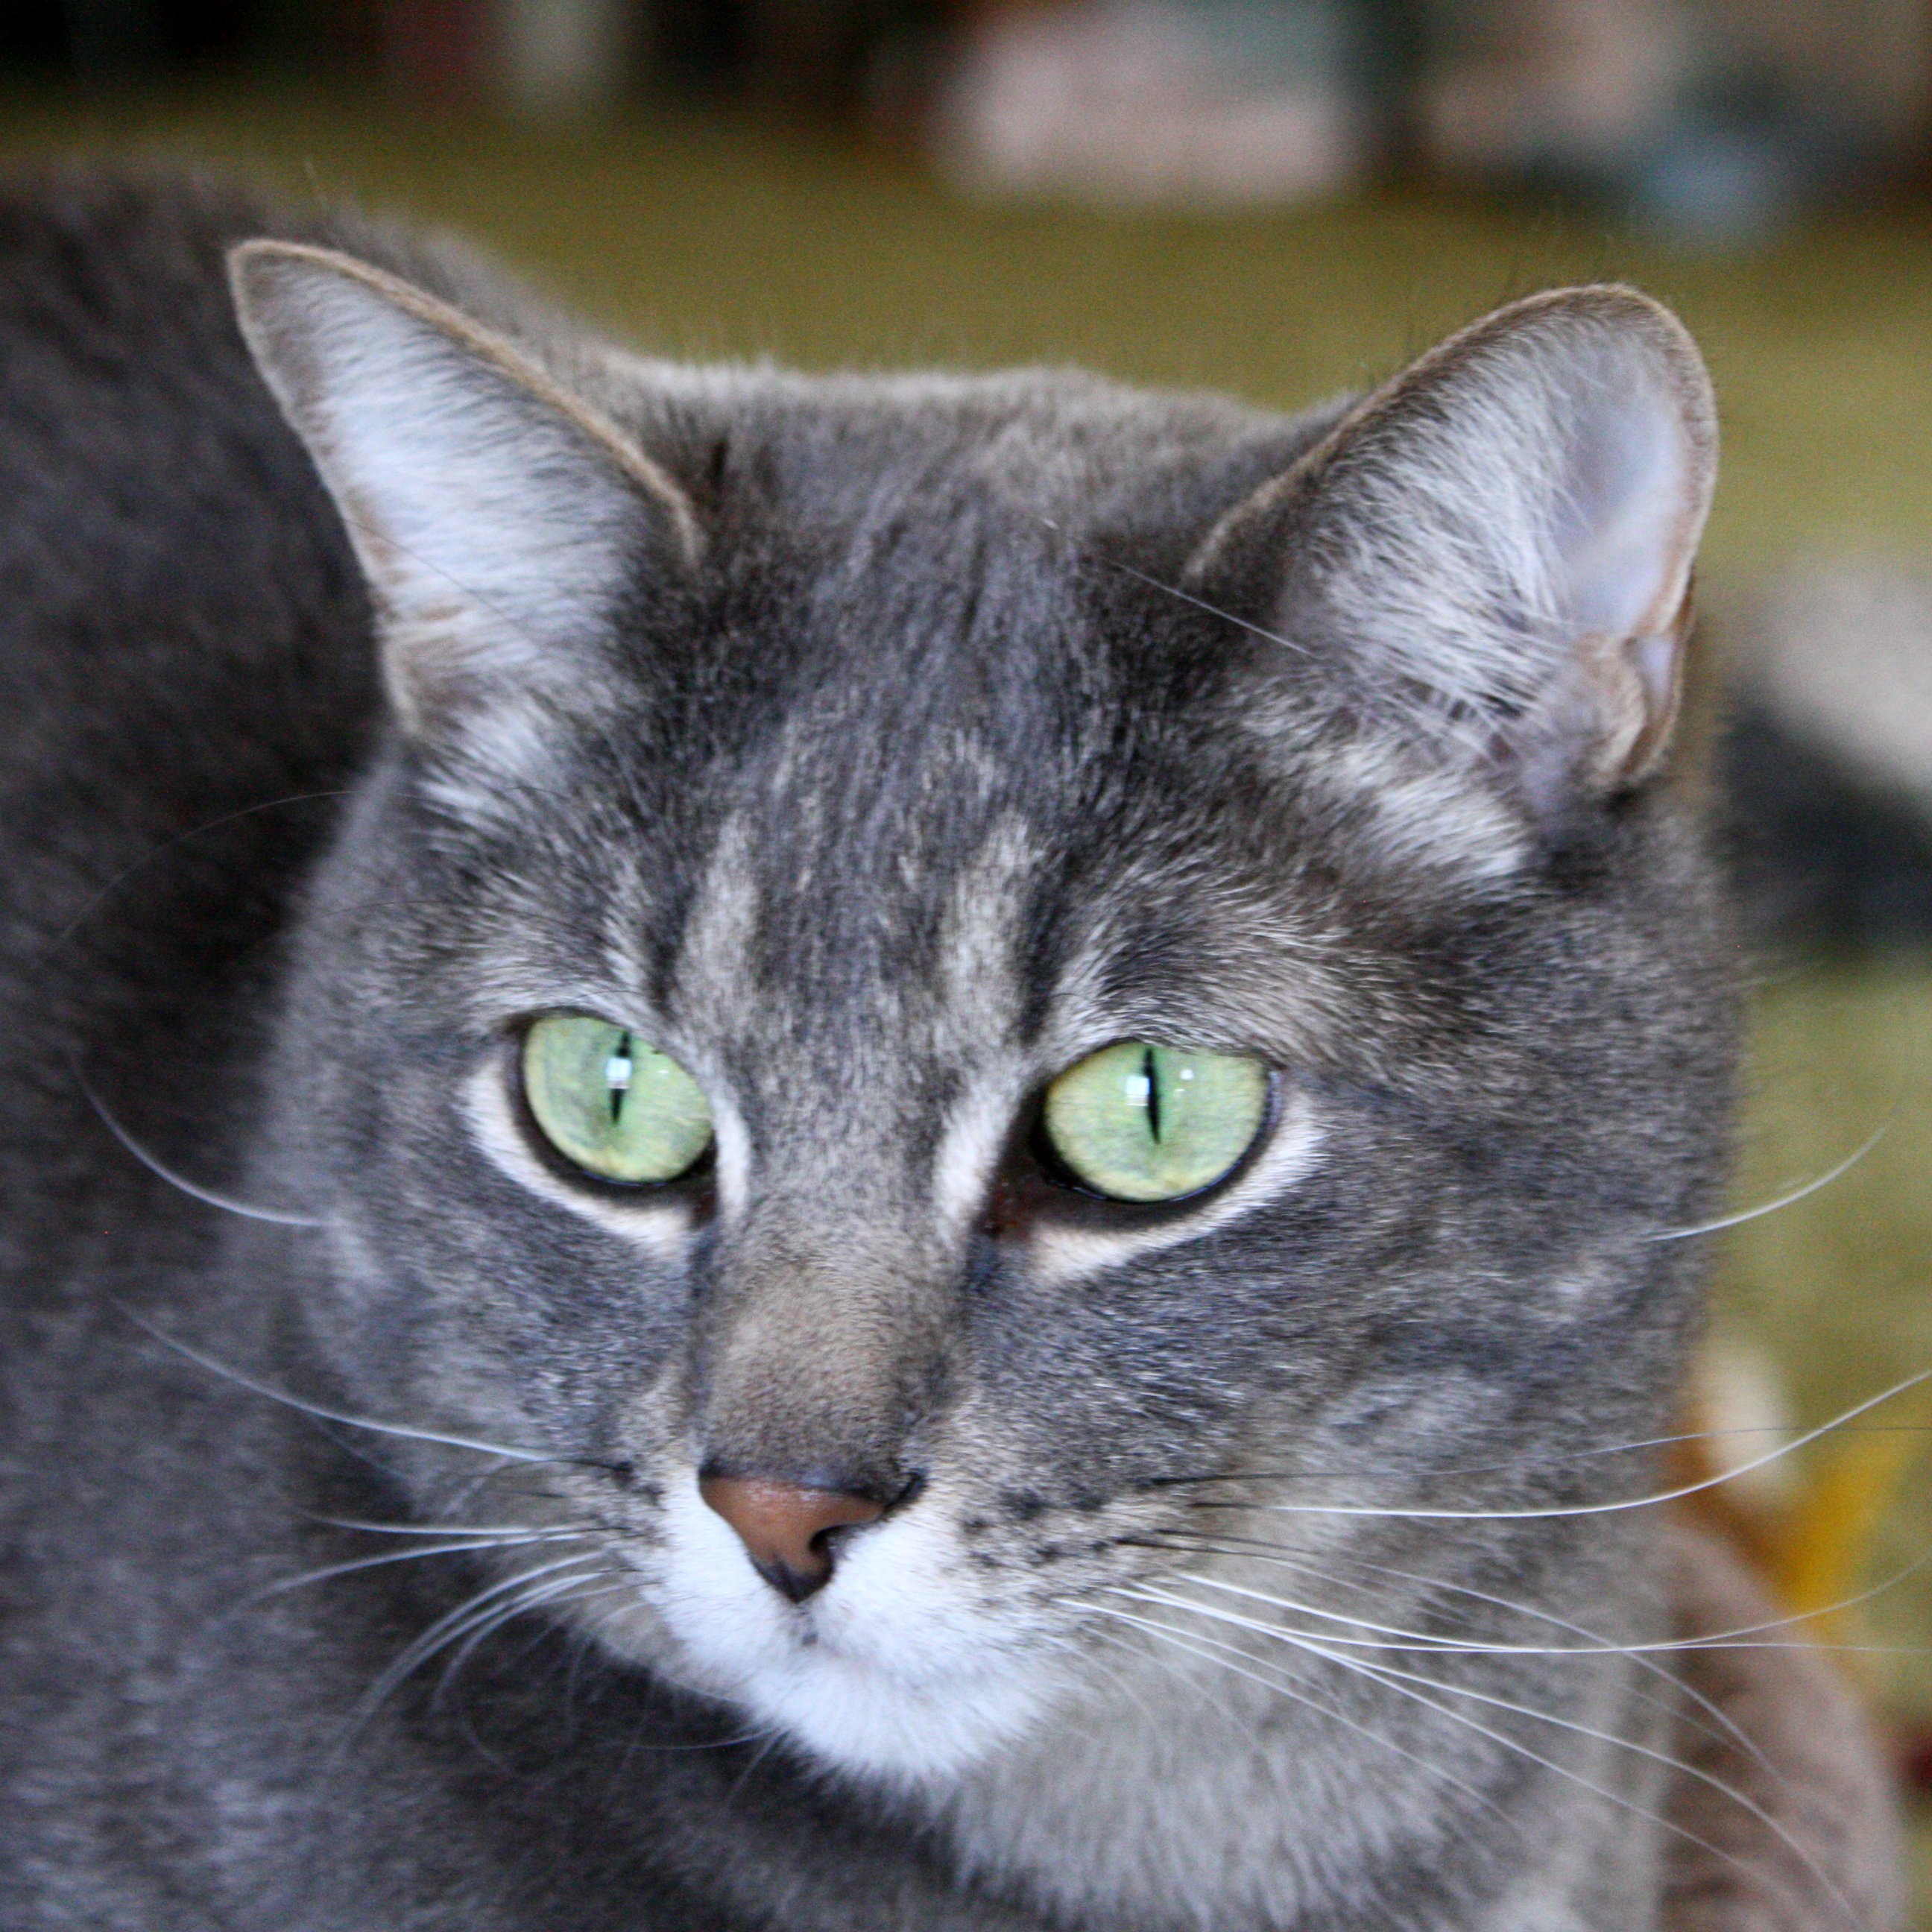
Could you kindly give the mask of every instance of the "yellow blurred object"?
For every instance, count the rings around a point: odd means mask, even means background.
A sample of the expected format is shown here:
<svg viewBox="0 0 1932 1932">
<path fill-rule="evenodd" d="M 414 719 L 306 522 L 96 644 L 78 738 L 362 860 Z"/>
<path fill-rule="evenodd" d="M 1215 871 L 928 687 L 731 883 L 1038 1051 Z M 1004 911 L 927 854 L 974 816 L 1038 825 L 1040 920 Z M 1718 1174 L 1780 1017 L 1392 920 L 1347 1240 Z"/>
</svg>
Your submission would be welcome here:
<svg viewBox="0 0 1932 1932">
<path fill-rule="evenodd" d="M 1697 1512 L 1746 1550 L 1785 1606 L 1805 1621 L 1805 1635 L 1817 1643 L 1844 1643 L 1855 1598 L 1870 1586 L 1870 1557 L 1932 1420 L 1932 1400 L 1922 1384 L 1863 1417 L 1835 1442 L 1829 1438 L 1802 1463 L 1795 1457 L 1765 1460 L 1790 1426 L 1777 1366 L 1760 1349 L 1723 1334 L 1708 1342 L 1693 1370 L 1685 1436 L 1676 1474 L 1682 1485 L 1707 1484 L 1691 1499 Z"/>
<path fill-rule="evenodd" d="M 1898 1405 L 1907 1414 L 1843 1442 L 1801 1486 L 1777 1532 L 1770 1572 L 1773 1584 L 1794 1612 L 1811 1618 L 1808 1633 L 1819 1642 L 1842 1642 L 1850 1603 L 1862 1587 L 1881 1526 L 1918 1452 L 1928 1406 L 1916 1390 Z"/>
</svg>

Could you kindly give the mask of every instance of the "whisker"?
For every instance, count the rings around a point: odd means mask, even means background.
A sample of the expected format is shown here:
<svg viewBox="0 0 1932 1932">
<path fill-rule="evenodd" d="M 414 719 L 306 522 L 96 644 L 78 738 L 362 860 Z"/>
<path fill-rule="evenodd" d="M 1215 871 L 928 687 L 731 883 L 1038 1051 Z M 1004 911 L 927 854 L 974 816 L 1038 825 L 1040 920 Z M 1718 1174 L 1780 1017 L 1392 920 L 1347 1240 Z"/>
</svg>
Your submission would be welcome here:
<svg viewBox="0 0 1932 1932">
<path fill-rule="evenodd" d="M 1105 1670 L 1102 1680 L 1108 1690 L 1120 1701 L 1131 1701 L 1152 1728 L 1158 1721 L 1145 1694 L 1124 1666 L 1109 1666 Z M 1090 1633 L 1136 1661 L 1144 1661 L 1145 1649 L 1110 1630 L 1100 1629 Z M 1231 1724 L 1240 1722 L 1223 1702 L 1217 1706 L 1221 1716 Z M 1057 1647 L 1081 1656 L 1081 1646 L 1070 1643 Z M 1080 1657 L 1084 1665 L 1090 1670 L 1098 1660 L 1090 1655 Z M 1093 1739 L 1096 1734 L 1089 1728 L 1083 1734 Z M 1247 1727 L 1252 1739 L 1256 1735 L 1251 1726 Z"/>
<path fill-rule="evenodd" d="M 1736 1804 L 1766 1828 L 1799 1860 L 1854 1928 L 1861 1924 L 1857 1913 L 1815 1858 L 1779 1820 L 1725 1780 L 1671 1754 L 1613 1733 L 1466 1686 L 1355 1657 L 1334 1655 L 1323 1640 L 1214 1608 L 1150 1592 L 1144 1599 L 1208 1617 L 1316 1656 L 1386 1684 L 1396 1692 L 1420 1696 L 1409 1687 L 1424 1685 L 1440 1694 L 1459 1696 L 1628 1751 L 1698 1781 Z M 1652 1814 L 1550 1760 L 1536 1758 L 1548 1768 L 1582 1784 L 1599 1796 L 1636 1812 L 1748 1871 L 1743 1862 L 1698 1839 L 1666 1818 Z M 1470 1723 L 1465 1715 L 1424 1696 L 1421 1700 L 1454 1721 Z M 1510 1748 L 1520 1748 L 1517 1740 L 1472 1725 Z"/>
<path fill-rule="evenodd" d="M 1668 1711 L 1675 1723 L 1687 1723 L 1713 1743 L 1737 1748 L 1778 1786 L 1789 1792 L 1791 1783 L 1741 1725 L 1715 1701 L 1651 1654 L 1636 1646 L 1611 1644 L 1595 1633 L 1542 1611 L 1472 1589 L 1353 1558 L 1365 1568 L 1436 1588 L 1448 1590 L 1498 1607 L 1535 1618 L 1593 1641 L 1595 1648 L 1578 1646 L 1520 1648 L 1519 1654 L 1535 1656 L 1613 1654 L 1628 1658 L 1637 1669 L 1666 1686 L 1678 1701 L 1672 1702 L 1633 1686 L 1630 1694 L 1647 1706 Z M 1453 1641 L 1430 1646 L 1442 1654 L 1493 1654 L 1500 1646 Z M 1343 1581 L 1310 1565 L 1294 1565 L 1328 1582 Z M 1211 1580 L 1188 1577 L 1181 1580 L 1206 1582 Z M 1323 1636 L 1323 1641 L 1343 1642 Z"/>
<path fill-rule="evenodd" d="M 652 1744 L 641 1742 L 641 1726 L 634 1731 L 625 1742 L 621 1764 L 627 1768 L 633 1755 L 639 1750 L 670 1753 L 725 1749 L 774 1740 L 779 1735 L 776 1726 L 765 1726 L 749 1732 L 723 1738 Z M 607 1610 L 596 1618 L 597 1632 L 615 1621 L 617 1610 Z M 586 1631 L 584 1649 L 578 1654 L 580 1658 L 597 1640 L 595 1632 Z M 573 1659 L 571 1680 L 574 1682 L 578 1659 Z"/>
<path fill-rule="evenodd" d="M 249 1605 L 339 1576 L 416 1559 L 449 1556 L 483 1550 L 518 1547 L 580 1536 L 578 1531 L 566 1530 L 493 1536 L 466 1540 L 439 1541 L 427 1547 L 388 1552 L 336 1563 L 271 1584 L 245 1600 Z"/>
<path fill-rule="evenodd" d="M 1478 1788 L 1378 1731 L 1306 1693 L 1302 1687 L 1281 1683 L 1277 1675 L 1266 1675 L 1230 1660 L 1235 1657 L 1256 1662 L 1232 1646 L 1203 1638 L 1199 1643 L 1160 1619 L 1140 1617 L 1097 1604 L 1084 1604 L 1081 1607 L 1134 1627 L 1184 1652 L 1301 1706 L 1390 1751 L 1454 1789 L 1520 1834 L 1523 1825 Z"/>
<path fill-rule="evenodd" d="M 83 1076 L 77 1060 L 69 1055 L 70 1068 L 74 1082 L 95 1114 L 121 1145 L 145 1168 L 184 1195 L 208 1206 L 250 1220 L 294 1227 L 316 1228 L 326 1225 L 322 1218 L 290 1210 L 267 1208 L 250 1204 L 191 1181 L 171 1168 L 145 1148 L 120 1122 Z"/>
<path fill-rule="evenodd" d="M 266 812 L 283 808 L 292 805 L 344 798 L 350 795 L 346 788 L 278 797 L 233 810 L 172 836 L 135 859 L 107 881 L 56 937 L 51 950 L 57 952 L 126 881 L 147 866 L 188 842 L 232 823 Z"/>
<path fill-rule="evenodd" d="M 573 1534 L 596 1528 L 596 1524 L 526 1526 L 506 1525 L 456 1526 L 389 1522 L 330 1516 L 313 1516 L 308 1520 L 328 1527 L 371 1534 L 436 1537 L 492 1537 L 520 1532 L 536 1534 Z"/>
<path fill-rule="evenodd" d="M 451 1631 L 418 1663 L 424 1664 L 440 1652 L 457 1646 L 453 1653 L 454 1666 L 459 1668 L 483 1642 L 523 1615 L 548 1604 L 568 1600 L 577 1590 L 598 1584 L 602 1572 L 592 1571 L 586 1576 L 562 1579 L 490 1607 L 466 1620 L 460 1629 Z M 438 1711 L 452 1675 L 452 1666 L 448 1665 L 429 1696 L 429 1709 Z"/>
<path fill-rule="evenodd" d="M 1372 1639 L 1350 1637 L 1320 1630 L 1300 1632 L 1314 1640 L 1348 1648 L 1385 1652 L 1390 1650 L 1452 1656 L 1492 1655 L 1543 1656 L 1627 1656 L 1637 1668 L 1663 1681 L 1677 1695 L 1716 1720 L 1722 1729 L 1714 1730 L 1699 1716 L 1682 1712 L 1678 1706 L 1632 1686 L 1630 1694 L 1638 1700 L 1688 1720 L 1714 1741 L 1729 1740 L 1749 1755 L 1768 1776 L 1782 1778 L 1754 1742 L 1710 1700 L 1640 1650 L 1603 1642 L 1596 1647 L 1511 1646 L 1492 1642 L 1447 1638 L 1404 1630 L 1271 1595 L 1192 1573 L 1180 1573 L 1169 1581 L 1222 1590 L 1290 1613 L 1376 1633 Z M 1308 1566 L 1298 1566 L 1326 1581 L 1360 1588 Z"/>
<path fill-rule="evenodd" d="M 448 1644 L 466 1634 L 474 1622 L 494 1616 L 503 1598 L 513 1593 L 520 1607 L 534 1608 L 565 1586 L 586 1578 L 558 1577 L 557 1573 L 606 1560 L 602 1552 L 586 1552 L 524 1571 L 484 1588 L 440 1618 L 408 1643 L 376 1677 L 349 1714 L 337 1742 L 337 1750 L 345 1750 L 393 1690 L 418 1667 Z"/>
<path fill-rule="evenodd" d="M 519 1600 L 506 1609 L 499 1606 L 496 1613 L 464 1636 L 452 1650 L 430 1695 L 429 1707 L 433 1712 L 442 1708 L 457 1677 L 473 1652 L 496 1631 L 531 1607 Z M 611 1582 L 600 1581 L 597 1572 L 589 1577 L 574 1580 L 583 1593 L 572 1598 L 570 1592 L 559 1590 L 554 1600 L 572 1600 L 580 1604 L 632 1588 L 632 1580 L 627 1576 Z"/>
<path fill-rule="evenodd" d="M 1889 1132 L 1903 1107 L 1906 1096 L 1901 1092 L 1875 1130 L 1860 1145 L 1836 1165 L 1796 1189 L 1762 1204 L 1690 1227 L 1654 1233 L 1647 1238 L 1655 1242 L 1673 1241 L 1724 1231 L 1755 1220 L 1797 1204 L 1833 1184 L 1864 1159 Z"/>
<path fill-rule="evenodd" d="M 1850 1926 L 1862 1927 L 1856 1910 L 1814 1854 L 1776 1817 L 1732 1784 L 1697 1766 L 1624 1737 L 1465 1686 L 1396 1670 L 1389 1666 L 1359 1660 L 1358 1666 L 1381 1677 L 1421 1684 L 1514 1714 L 1523 1716 L 1632 1753 L 1699 1782 L 1738 1806 L 1766 1828 L 1799 1861 Z M 1733 1857 L 1731 1862 L 1748 1871 L 1750 1866 Z"/>
<path fill-rule="evenodd" d="M 1545 1520 L 1613 1514 L 1678 1502 L 1732 1482 L 1795 1454 L 1850 1421 L 1932 1380 L 1932 1370 L 1922 1370 L 1853 1406 L 1832 1420 L 1798 1434 L 1792 1441 L 1718 1474 L 1645 1496 L 1583 1504 L 1474 1510 L 1428 1507 L 1400 1508 L 1363 1504 L 1246 1502 L 1243 1507 L 1268 1513 L 1420 1520 L 1486 1522 Z"/>
<path fill-rule="evenodd" d="M 1526 1646 L 1454 1640 L 1416 1633 L 1417 1642 L 1401 1647 L 1365 1642 L 1359 1647 L 1429 1648 L 1454 1654 L 1486 1654 L 1531 1656 L 1657 1655 L 1728 1648 L 1754 1648 L 1906 1655 L 1927 1654 L 1927 1646 L 1821 1644 L 1802 1637 L 1776 1643 L 1756 1643 L 1749 1640 L 1767 1632 L 1790 1629 L 1861 1606 L 1900 1584 L 1932 1562 L 1932 1550 L 1928 1550 L 1874 1586 L 1834 1604 L 1726 1631 L 1623 1645 L 1584 1646 Z M 1176 1573 L 1179 1579 L 1241 1594 L 1283 1609 L 1300 1609 L 1291 1602 L 1192 1573 Z M 1335 1618 L 1366 1629 L 1378 1628 L 1354 1618 Z M 1496 1598 L 1502 1607 L 1524 1608 Z M 1432 1580 L 1418 1577 L 1413 1580 L 1426 1584 Z"/>
<path fill-rule="evenodd" d="M 1193 1679 L 1190 1683 L 1198 1696 L 1210 1700 L 1217 1715 L 1231 1725 L 1238 1725 L 1258 1748 L 1260 1742 L 1259 1732 L 1253 1721 L 1238 1714 L 1222 1696 L 1209 1695 L 1225 1688 L 1217 1682 L 1213 1685 Z M 1117 1632 L 1102 1628 L 1086 1634 L 1100 1637 L 1133 1659 L 1144 1663 L 1148 1654 L 1145 1646 L 1136 1644 Z M 1157 1724 L 1154 1708 L 1120 1672 L 1110 1673 L 1108 1682 L 1124 1695 L 1130 1695 L 1151 1726 Z M 1083 1598 L 1063 1598 L 1057 1600 L 1081 1610 L 1134 1623 L 1142 1621 Z M 1069 1645 L 1078 1655 L 1079 1646 Z"/>
<path fill-rule="evenodd" d="M 1108 568 L 1228 624 L 1262 640 L 1304 658 L 1310 655 L 1306 646 L 1281 633 L 1256 623 L 1181 587 L 1145 572 L 1118 559 L 1096 554 L 1072 544 L 1074 560 L 1088 566 Z M 1483 758 L 1488 751 L 1483 736 L 1452 708 L 1438 707 L 1430 713 L 1437 728 L 1472 758 Z M 1060 524 L 1044 516 L 1039 520 L 1057 536 L 1065 537 Z"/>
<path fill-rule="evenodd" d="M 1293 1469 L 1246 1469 L 1144 1478 L 1142 1486 L 1149 1490 L 1190 1488 L 1212 1484 L 1358 1480 L 1413 1480 L 1419 1474 L 1436 1478 L 1514 1472 L 1525 1466 L 1522 1458 L 1477 1465 L 1405 1465 L 1399 1468 L 1379 1468 L 1359 1465 L 1346 1468 L 1310 1467 Z M 1552 1469 L 1610 1456 L 1738 1437 L 1796 1436 L 1802 1432 L 1799 1424 L 1773 1424 L 1731 1426 L 1716 1430 L 1682 1431 L 1537 1457 L 1536 1468 Z M 1861 1436 L 1898 1434 L 1932 1436 L 1932 1424 L 1856 1424 L 1841 1418 L 1827 1426 L 1834 1433 Z M 1204 1504 L 1207 1508 L 1246 1506 Z"/>
<path fill-rule="evenodd" d="M 641 1741 L 641 1726 L 626 1741 L 622 1762 L 626 1766 L 636 1751 L 671 1753 L 722 1750 L 776 1740 L 779 1734 L 776 1726 L 764 1726 L 753 1730 L 722 1738 L 666 1742 L 647 1743 Z M 597 1618 L 596 1630 L 584 1632 L 584 1644 L 580 1658 L 598 1642 L 597 1632 L 615 1621 L 619 1610 L 604 1611 Z M 578 1660 L 574 1659 L 572 1668 L 573 1683 Z"/>
<path fill-rule="evenodd" d="M 117 1300 L 112 1304 L 148 1335 L 201 1368 L 256 1394 L 321 1420 L 399 1438 L 473 1450 L 522 1462 L 550 1464 L 580 1461 L 584 1459 L 551 1456 L 440 1432 L 374 1420 L 307 1401 L 233 1369 L 172 1336 L 127 1304 Z"/>
<path fill-rule="evenodd" d="M 724 1796 L 724 1805 L 728 1810 L 736 1803 L 747 1784 L 775 1748 L 780 1734 L 776 1726 L 766 1732 Z"/>
<path fill-rule="evenodd" d="M 1613 1645 L 1600 1634 L 1543 1609 L 1474 1588 L 1382 1564 L 1345 1552 L 1328 1552 L 1363 1570 L 1435 1591 L 1450 1594 L 1530 1618 L 1582 1638 L 1600 1650 L 1552 1646 L 1535 1654 L 1612 1654 L 1629 1656 L 1638 1668 L 1660 1680 L 1696 1709 L 1690 1720 L 1713 1740 L 1728 1738 L 1780 1784 L 1786 1781 L 1748 1734 L 1712 1699 L 1688 1683 L 1648 1653 L 1626 1645 Z M 1312 1576 L 1318 1581 L 1361 1588 L 1306 1561 L 1252 1539 L 1234 1539 L 1246 1547 L 1221 1549 L 1196 1541 L 1196 1550 L 1270 1562 Z"/>
<path fill-rule="evenodd" d="M 1419 1703 L 1424 1708 L 1578 1785 L 1600 1798 L 1657 1825 L 1751 1875 L 1754 1869 L 1746 1862 L 1708 1842 L 1688 1829 L 1600 1787 L 1582 1775 L 1542 1756 L 1521 1742 L 1441 1704 L 1411 1687 L 1396 1682 L 1384 1682 L 1370 1664 L 1346 1657 L 1325 1657 L 1324 1660 Z M 1246 1659 L 1250 1653 L 1228 1642 L 1204 1636 L 1200 1641 L 1214 1649 Z M 1319 1658 L 1324 1654 L 1313 1646 L 1298 1644 L 1294 1646 Z M 1268 1685 L 1270 1680 L 1257 1676 L 1253 1680 Z"/>
<path fill-rule="evenodd" d="M 1750 1862 L 1708 1840 L 1672 1820 L 1600 1786 L 1578 1772 L 1533 1750 L 1521 1741 L 1440 1703 L 1408 1684 L 1388 1680 L 1378 1667 L 1359 1660 L 1336 1657 L 1330 1660 L 1400 1695 L 1410 1697 L 1445 1719 L 1464 1727 L 1582 1788 L 1597 1797 L 1667 1832 L 1751 1876 L 1762 1875 Z M 1868 1932 L 1846 1903 L 1844 1906 L 1850 1923 L 1859 1932 Z M 1560 1722 L 1541 1713 L 1527 1712 L 1523 1714 L 1550 1723 Z M 1666 1758 L 1666 1762 L 1680 1772 L 1693 1768 Z M 1445 1690 L 1453 1688 L 1427 1679 L 1434 1688 Z M 1826 1882 L 1827 1888 L 1836 1898 L 1836 1888 Z"/>
<path fill-rule="evenodd" d="M 1156 577 L 1118 559 L 1082 550 L 1079 554 L 1081 561 L 1113 570 L 1162 594 L 1166 595 L 1291 653 L 1305 657 L 1310 655 L 1306 646 L 1270 628 L 1258 625 L 1181 587 Z M 1048 521 L 1048 526 L 1060 534 L 1059 526 Z"/>
</svg>

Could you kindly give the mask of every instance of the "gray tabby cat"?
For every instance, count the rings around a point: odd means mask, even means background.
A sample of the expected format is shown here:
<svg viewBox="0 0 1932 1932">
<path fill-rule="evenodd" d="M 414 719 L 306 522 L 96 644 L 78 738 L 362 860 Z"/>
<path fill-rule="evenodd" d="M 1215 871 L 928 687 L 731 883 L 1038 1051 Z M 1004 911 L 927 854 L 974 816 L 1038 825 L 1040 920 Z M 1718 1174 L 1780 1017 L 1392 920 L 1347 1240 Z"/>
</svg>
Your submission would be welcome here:
<svg viewBox="0 0 1932 1932">
<path fill-rule="evenodd" d="M 1062 374 L 818 380 L 647 362 L 566 326 L 449 249 L 199 189 L 61 182 L 0 206 L 1 879 L 0 1240 L 7 1412 L 0 1924 L 158 1928 L 1294 1928 L 1304 1932 L 1634 1932 L 1671 1925 L 1876 1925 L 1888 1910 L 1882 1806 L 1843 1699 L 1810 1664 L 1765 1653 L 1784 1730 L 1838 1755 L 1802 1792 L 1667 1646 L 1772 1616 L 1650 1506 L 1718 1192 L 1736 1042 L 1733 949 L 1708 853 L 1687 593 L 1716 460 L 1711 390 L 1682 328 L 1626 289 L 1567 290 L 1492 315 L 1375 392 L 1292 420 Z"/>
</svg>

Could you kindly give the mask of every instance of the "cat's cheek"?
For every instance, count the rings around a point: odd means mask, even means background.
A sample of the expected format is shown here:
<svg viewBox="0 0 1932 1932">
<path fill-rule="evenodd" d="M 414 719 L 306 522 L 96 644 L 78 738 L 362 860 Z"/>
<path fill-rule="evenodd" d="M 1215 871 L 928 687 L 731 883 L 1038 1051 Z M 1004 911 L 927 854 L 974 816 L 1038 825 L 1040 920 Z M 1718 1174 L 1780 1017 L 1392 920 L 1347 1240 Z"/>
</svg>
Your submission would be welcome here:
<svg viewBox="0 0 1932 1932">
<path fill-rule="evenodd" d="M 831 1768 L 902 1784 L 923 1784 L 951 1777 L 1030 1728 L 1054 1700 L 1060 1677 L 1043 1649 L 1028 1645 L 1024 1616 L 1010 1618 L 969 1601 L 959 1582 L 958 1548 L 941 1522 L 913 1515 L 855 1539 L 830 1586 L 800 1607 L 786 1604 L 755 1574 L 730 1528 L 700 1502 L 693 1486 L 674 1485 L 663 1516 L 662 1567 L 649 1594 L 654 1616 L 676 1646 L 676 1673 L 691 1686 L 733 1702 L 755 1720 L 779 1727 L 794 1744 Z"/>
</svg>

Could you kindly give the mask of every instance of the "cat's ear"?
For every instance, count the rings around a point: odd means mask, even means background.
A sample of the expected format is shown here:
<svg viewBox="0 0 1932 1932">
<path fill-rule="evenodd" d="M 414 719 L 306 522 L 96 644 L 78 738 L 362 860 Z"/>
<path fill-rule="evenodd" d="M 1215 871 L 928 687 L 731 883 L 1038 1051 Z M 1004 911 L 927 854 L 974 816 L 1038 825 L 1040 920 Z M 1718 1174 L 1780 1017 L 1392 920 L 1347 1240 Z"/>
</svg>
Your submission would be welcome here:
<svg viewBox="0 0 1932 1932">
<path fill-rule="evenodd" d="M 535 693 L 560 697 L 594 682 L 614 607 L 639 568 L 688 567 L 698 545 L 691 506 L 673 482 L 616 430 L 512 346 L 408 284 L 350 256 L 310 246 L 256 241 L 233 250 L 230 270 L 242 328 L 257 364 L 334 498 L 378 608 L 391 701 L 406 732 L 434 737 Z"/>
<path fill-rule="evenodd" d="M 1230 513 L 1195 560 L 1195 583 L 1266 578 L 1269 626 L 1315 662 L 1341 659 L 1366 708 L 1394 714 L 1496 766 L 1536 818 L 1546 823 L 1639 783 L 1658 766 L 1670 740 L 1682 687 L 1691 569 L 1716 477 L 1714 398 L 1702 360 L 1686 331 L 1666 310 L 1630 289 L 1600 286 L 1556 292 L 1513 304 L 1460 333 L 1363 402 L 1293 467 Z"/>
</svg>

